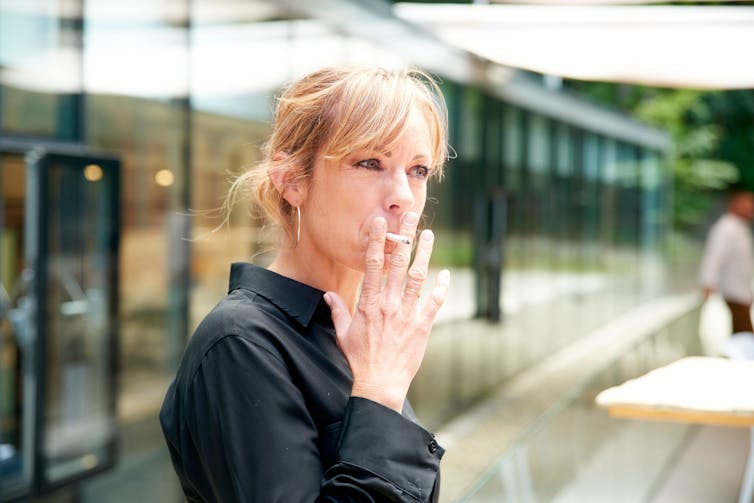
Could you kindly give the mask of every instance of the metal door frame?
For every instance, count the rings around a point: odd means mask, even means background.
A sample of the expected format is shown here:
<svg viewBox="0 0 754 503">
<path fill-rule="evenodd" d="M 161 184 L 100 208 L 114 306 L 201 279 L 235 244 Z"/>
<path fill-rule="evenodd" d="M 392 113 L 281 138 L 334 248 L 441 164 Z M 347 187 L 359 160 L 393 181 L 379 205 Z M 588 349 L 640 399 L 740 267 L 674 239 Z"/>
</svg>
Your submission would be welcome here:
<svg viewBox="0 0 754 503">
<path fill-rule="evenodd" d="M 44 140 L 22 140 L 0 136 L 0 154 L 11 154 L 24 156 L 26 162 L 27 186 L 25 225 L 24 256 L 26 281 L 30 283 L 33 300 L 33 307 L 28 324 L 32 331 L 32 356 L 24 362 L 30 368 L 22 372 L 25 386 L 30 385 L 33 404 L 24 404 L 31 408 L 32 422 L 32 433 L 21 432 L 29 439 L 30 449 L 23 449 L 23 453 L 31 452 L 31 480 L 12 493 L 5 495 L 13 500 L 46 493 L 94 476 L 113 467 L 116 459 L 117 443 L 117 425 L 112 437 L 103 447 L 106 453 L 106 462 L 53 483 L 48 482 L 45 471 L 47 467 L 44 451 L 47 388 L 46 349 L 47 328 L 44 309 L 39 306 L 46 306 L 47 267 L 48 249 L 46 216 L 51 208 L 45 195 L 48 189 L 48 180 L 45 174 L 50 162 L 56 160 L 79 162 L 89 160 L 103 164 L 115 173 L 113 181 L 115 195 L 110 203 L 116 229 L 109 238 L 107 252 L 112 265 L 108 272 L 109 296 L 107 300 L 111 333 L 107 334 L 108 340 L 108 357 L 107 368 L 111 369 L 107 406 L 113 421 L 117 424 L 118 341 L 119 337 L 118 314 L 118 293 L 119 245 L 121 224 L 120 201 L 120 159 L 110 153 L 89 149 L 82 145 Z"/>
</svg>

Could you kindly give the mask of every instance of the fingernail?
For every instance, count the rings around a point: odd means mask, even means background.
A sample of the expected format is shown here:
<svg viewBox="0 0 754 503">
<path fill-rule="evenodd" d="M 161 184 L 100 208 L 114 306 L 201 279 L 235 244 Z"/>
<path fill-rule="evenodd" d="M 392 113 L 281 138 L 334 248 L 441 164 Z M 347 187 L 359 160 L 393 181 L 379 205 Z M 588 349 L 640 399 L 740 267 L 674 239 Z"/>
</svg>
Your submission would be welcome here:
<svg viewBox="0 0 754 503">
<path fill-rule="evenodd" d="M 331 300 L 332 300 L 330 295 L 329 292 L 323 295 L 323 297 L 325 301 L 328 305 L 329 307 L 331 304 Z"/>
<path fill-rule="evenodd" d="M 448 269 L 444 269 L 440 271 L 439 276 L 439 280 L 444 283 L 448 283 L 450 279 L 450 272 Z"/>
<path fill-rule="evenodd" d="M 404 222 L 407 224 L 412 225 L 418 222 L 418 214 L 412 211 L 408 211 L 410 212 L 407 212 L 404 218 Z"/>
<path fill-rule="evenodd" d="M 432 231 L 428 229 L 424 231 L 423 230 L 421 237 L 422 240 L 428 242 L 432 241 L 434 239 L 434 235 Z"/>
<path fill-rule="evenodd" d="M 386 227 L 386 221 L 385 219 L 381 217 L 377 217 L 373 222 L 372 229 L 375 232 L 379 232 L 383 231 Z"/>
</svg>

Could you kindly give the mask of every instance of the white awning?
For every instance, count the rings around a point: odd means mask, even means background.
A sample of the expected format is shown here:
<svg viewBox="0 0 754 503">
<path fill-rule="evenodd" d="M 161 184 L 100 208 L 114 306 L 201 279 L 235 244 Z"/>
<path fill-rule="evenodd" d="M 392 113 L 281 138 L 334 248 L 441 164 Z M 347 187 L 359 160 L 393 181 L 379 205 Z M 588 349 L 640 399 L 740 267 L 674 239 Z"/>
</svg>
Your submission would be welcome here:
<svg viewBox="0 0 754 503">
<path fill-rule="evenodd" d="M 446 42 L 498 63 L 546 74 L 576 79 L 634 83 L 658 86 L 717 89 L 754 88 L 754 7 L 736 6 L 579 5 L 575 6 L 547 5 L 416 4 L 402 3 L 395 6 L 396 15 L 412 23 L 424 26 Z"/>
</svg>

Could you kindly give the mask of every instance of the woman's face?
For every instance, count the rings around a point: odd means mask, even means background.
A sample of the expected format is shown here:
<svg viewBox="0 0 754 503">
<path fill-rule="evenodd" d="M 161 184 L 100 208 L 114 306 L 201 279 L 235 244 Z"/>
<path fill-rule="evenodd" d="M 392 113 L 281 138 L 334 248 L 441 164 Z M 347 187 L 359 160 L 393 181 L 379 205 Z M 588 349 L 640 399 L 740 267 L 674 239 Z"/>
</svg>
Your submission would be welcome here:
<svg viewBox="0 0 754 503">
<path fill-rule="evenodd" d="M 370 227 L 374 218 L 380 216 L 386 219 L 388 232 L 398 233 L 401 219 L 407 211 L 422 212 L 425 204 L 429 169 L 433 166 L 431 138 L 426 120 L 420 112 L 414 109 L 409 115 L 405 128 L 391 152 L 354 151 L 341 161 L 328 160 L 319 157 L 315 163 L 312 179 L 301 207 L 302 215 L 300 246 L 305 247 L 313 268 L 322 260 L 364 271 L 364 261 Z M 386 254 L 390 253 L 395 245 L 387 241 Z"/>
</svg>

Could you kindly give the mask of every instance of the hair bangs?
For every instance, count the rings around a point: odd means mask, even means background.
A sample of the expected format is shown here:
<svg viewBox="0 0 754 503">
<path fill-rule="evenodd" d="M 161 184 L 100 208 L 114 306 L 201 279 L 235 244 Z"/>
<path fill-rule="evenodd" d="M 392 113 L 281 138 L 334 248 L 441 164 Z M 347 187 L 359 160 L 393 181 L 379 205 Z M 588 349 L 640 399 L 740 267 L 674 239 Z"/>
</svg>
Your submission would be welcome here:
<svg viewBox="0 0 754 503">
<path fill-rule="evenodd" d="M 403 79 L 397 78 L 393 75 L 379 74 L 372 79 L 359 79 L 343 90 L 341 97 L 329 111 L 331 115 L 328 121 L 332 125 L 327 143 L 321 151 L 325 156 L 336 159 L 341 159 L 356 150 L 364 150 L 385 152 L 391 150 L 397 142 L 407 123 L 408 117 L 417 100 L 415 85 Z"/>
</svg>

